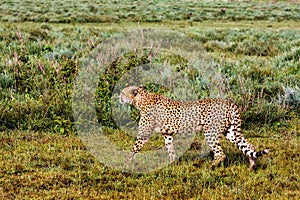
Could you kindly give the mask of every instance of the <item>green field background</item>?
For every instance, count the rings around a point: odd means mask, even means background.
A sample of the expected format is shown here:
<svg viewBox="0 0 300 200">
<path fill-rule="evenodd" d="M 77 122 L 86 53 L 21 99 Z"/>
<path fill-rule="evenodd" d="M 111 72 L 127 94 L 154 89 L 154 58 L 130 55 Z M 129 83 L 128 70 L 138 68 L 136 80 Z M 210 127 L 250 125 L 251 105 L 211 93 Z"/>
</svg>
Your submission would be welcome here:
<svg viewBox="0 0 300 200">
<path fill-rule="evenodd" d="M 300 199 L 300 157 L 299 153 L 300 135 L 300 4 L 296 1 L 172 1 L 167 0 L 141 1 L 128 0 L 122 1 L 93 1 L 81 0 L 77 1 L 3 0 L 0 4 L 0 199 Z M 174 163 L 162 169 L 147 173 L 132 173 L 119 171 L 100 162 L 86 148 L 76 130 L 72 108 L 72 97 L 75 80 L 86 60 L 102 43 L 127 31 L 150 29 L 154 28 L 176 31 L 193 40 L 209 57 L 213 67 L 220 74 L 217 86 L 212 88 L 206 73 L 195 70 L 185 71 L 187 64 L 187 58 L 170 53 L 160 54 L 155 61 L 163 63 L 167 61 L 179 72 L 185 72 L 190 82 L 195 88 L 199 99 L 208 98 L 221 93 L 236 103 L 240 108 L 243 121 L 243 135 L 259 149 L 270 147 L 270 153 L 258 160 L 258 169 L 250 172 L 248 159 L 241 154 L 238 149 L 222 138 L 222 145 L 227 157 L 224 163 L 216 169 L 211 170 L 212 154 L 202 158 L 197 155 L 203 150 L 202 136 L 196 137 L 187 152 Z M 130 52 L 115 62 L 109 63 L 105 71 L 99 75 L 99 82 L 96 92 L 96 103 L 97 119 L 104 129 L 108 138 L 128 152 L 136 139 L 117 127 L 112 115 L 111 98 L 114 86 L 124 73 L 140 65 L 149 63 L 149 51 L 141 55 Z M 164 147 L 162 138 L 155 134 L 142 151 L 146 151 Z M 138 122 L 138 112 L 132 108 L 131 119 Z M 164 90 L 158 90 L 161 94 L 169 95 Z"/>
</svg>

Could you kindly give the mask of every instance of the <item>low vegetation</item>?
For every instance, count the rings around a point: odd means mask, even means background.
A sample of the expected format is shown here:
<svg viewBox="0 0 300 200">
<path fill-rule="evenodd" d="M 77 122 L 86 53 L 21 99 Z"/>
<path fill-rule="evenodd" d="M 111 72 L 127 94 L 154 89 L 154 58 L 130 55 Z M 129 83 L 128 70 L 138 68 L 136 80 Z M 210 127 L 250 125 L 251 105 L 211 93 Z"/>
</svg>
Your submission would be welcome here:
<svg viewBox="0 0 300 200">
<path fill-rule="evenodd" d="M 177 21 L 182 20 L 196 21 L 213 20 L 229 20 L 233 21 L 248 20 L 270 20 L 274 21 L 291 20 L 300 20 L 300 11 L 299 4 L 295 1 L 273 1 L 269 0 L 265 1 L 221 1 L 217 3 L 213 1 L 192 1 L 180 0 L 175 2 L 170 0 L 165 0 L 137 1 L 127 0 L 120 2 L 119 0 L 109 1 L 108 0 L 98 1 L 94 0 L 90 1 L 81 0 L 65 3 L 57 0 L 51 1 L 36 0 L 32 1 L 10 0 L 4 0 L 0 6 L 1 12 L 0 17 L 0 21 L 19 22 L 29 21 L 36 22 L 65 23 L 108 22 L 132 21 L 136 22 L 140 21 L 149 22 L 161 22 L 167 20 L 173 20 Z"/>
<path fill-rule="evenodd" d="M 115 170 L 100 163 L 83 146 L 79 137 L 72 135 L 67 136 L 55 134 L 20 131 L 11 131 L 1 132 L 0 187 L 0 196 L 4 199 L 70 199 L 74 198 L 95 199 L 186 199 L 190 198 L 195 199 L 273 199 L 277 198 L 284 199 L 297 199 L 300 195 L 299 191 L 300 183 L 299 177 L 300 163 L 298 147 L 300 142 L 299 127 L 299 119 L 287 123 L 288 128 L 282 128 L 272 131 L 267 127 L 248 130 L 243 133 L 260 149 L 266 145 L 271 147 L 271 153 L 259 160 L 259 167 L 257 171 L 251 173 L 248 168 L 248 160 L 235 147 L 224 140 L 224 147 L 227 158 L 224 165 L 212 171 L 211 166 L 212 156 L 198 159 L 199 147 L 196 142 L 179 161 L 160 170 L 144 174 L 140 173 L 128 173 Z"/>
</svg>

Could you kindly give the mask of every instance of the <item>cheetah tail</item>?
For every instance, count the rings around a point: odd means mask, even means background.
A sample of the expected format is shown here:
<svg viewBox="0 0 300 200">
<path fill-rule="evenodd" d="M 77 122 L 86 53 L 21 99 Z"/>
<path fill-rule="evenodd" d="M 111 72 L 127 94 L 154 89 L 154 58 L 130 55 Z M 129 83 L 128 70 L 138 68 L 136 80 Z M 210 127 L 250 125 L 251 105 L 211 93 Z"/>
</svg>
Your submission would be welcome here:
<svg viewBox="0 0 300 200">
<path fill-rule="evenodd" d="M 258 152 L 252 151 L 254 152 L 248 152 L 248 155 L 253 158 L 257 158 L 263 156 L 261 155 L 268 154 L 269 153 L 269 149 L 268 148 L 266 149 Z"/>
</svg>

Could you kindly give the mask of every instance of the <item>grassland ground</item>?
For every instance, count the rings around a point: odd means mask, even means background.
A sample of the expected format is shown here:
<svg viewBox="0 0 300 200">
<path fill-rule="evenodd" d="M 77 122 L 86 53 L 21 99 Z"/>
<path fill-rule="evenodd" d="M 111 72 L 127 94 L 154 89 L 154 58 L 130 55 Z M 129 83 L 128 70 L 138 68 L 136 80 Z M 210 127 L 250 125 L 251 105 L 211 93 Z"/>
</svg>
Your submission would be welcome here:
<svg viewBox="0 0 300 200">
<path fill-rule="evenodd" d="M 299 148 L 300 140 L 299 97 L 300 22 L 281 18 L 281 20 L 247 21 L 209 21 L 203 20 L 175 21 L 163 20 L 155 23 L 143 22 L 83 23 L 64 24 L 27 22 L 21 23 L 5 21 L 0 23 L 0 89 L 0 199 L 7 199 L 300 199 L 300 161 Z M 80 59 L 86 56 L 100 43 L 118 32 L 149 27 L 158 27 L 177 30 L 198 41 L 217 63 L 217 67 L 228 78 L 233 98 L 243 110 L 243 134 L 259 149 L 270 147 L 270 154 L 259 159 L 257 171 L 248 171 L 248 159 L 243 156 L 236 147 L 224 140 L 223 145 L 227 158 L 224 164 L 213 171 L 211 168 L 212 155 L 200 159 L 197 154 L 202 150 L 201 137 L 195 140 L 190 149 L 176 162 L 162 169 L 147 173 L 126 173 L 104 165 L 96 160 L 83 144 L 72 125 L 71 93 L 75 70 L 79 65 Z M 118 135 L 111 129 L 108 135 L 111 139 L 129 151 L 135 139 L 120 130 Z M 163 148 L 163 141 L 158 137 L 151 140 L 144 150 L 150 150 L 153 146 Z M 283 105 L 279 97 L 285 97 L 286 92 L 295 98 Z M 244 89 L 239 80 L 244 80 Z M 243 95 L 243 89 L 249 92 Z"/>
<path fill-rule="evenodd" d="M 269 128 L 248 130 L 244 132 L 251 142 L 259 148 L 269 146 L 271 150 L 269 155 L 259 159 L 258 171 L 250 172 L 248 168 L 248 160 L 231 144 L 224 140 L 223 145 L 227 158 L 224 164 L 213 171 L 210 167 L 212 159 L 211 155 L 204 158 L 197 157 L 199 150 L 196 140 L 191 148 L 177 162 L 159 170 L 143 174 L 132 174 L 115 170 L 100 163 L 86 150 L 79 137 L 74 135 L 66 136 L 62 135 L 36 132 L 16 131 L 1 132 L 0 187 L 0 198 L 5 199 L 114 199 L 189 199 L 279 199 L 298 199 L 300 195 L 299 191 L 300 183 L 299 178 L 300 164 L 300 157 L 298 149 L 300 140 L 299 129 L 299 120 L 293 121 L 293 129 L 268 130 Z M 257 136 L 251 138 L 251 134 Z"/>
</svg>

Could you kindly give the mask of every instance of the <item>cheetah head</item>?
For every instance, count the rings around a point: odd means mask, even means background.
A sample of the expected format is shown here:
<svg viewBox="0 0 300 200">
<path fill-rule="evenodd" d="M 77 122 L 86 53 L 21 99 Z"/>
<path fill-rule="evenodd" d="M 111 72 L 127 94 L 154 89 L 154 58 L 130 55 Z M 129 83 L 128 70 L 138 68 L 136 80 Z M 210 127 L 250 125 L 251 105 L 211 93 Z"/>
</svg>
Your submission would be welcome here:
<svg viewBox="0 0 300 200">
<path fill-rule="evenodd" d="M 135 104 L 135 103 L 139 98 L 139 92 L 143 90 L 143 87 L 141 86 L 137 87 L 139 86 L 129 86 L 131 87 L 127 87 L 122 90 L 120 94 L 119 99 L 120 103 L 124 104 L 127 103 L 131 104 Z"/>
</svg>

